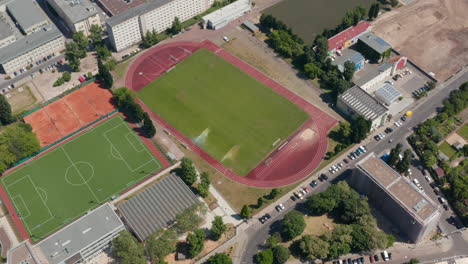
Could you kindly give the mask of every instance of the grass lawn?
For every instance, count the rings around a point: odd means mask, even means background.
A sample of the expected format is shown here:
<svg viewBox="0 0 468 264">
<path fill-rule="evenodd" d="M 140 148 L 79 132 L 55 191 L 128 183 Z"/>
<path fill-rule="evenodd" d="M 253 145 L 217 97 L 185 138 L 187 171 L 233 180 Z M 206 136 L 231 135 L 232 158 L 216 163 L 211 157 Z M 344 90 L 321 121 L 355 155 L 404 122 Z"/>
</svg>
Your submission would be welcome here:
<svg viewBox="0 0 468 264">
<path fill-rule="evenodd" d="M 468 140 L 468 124 L 465 124 L 462 128 L 457 131 L 457 135 L 458 134 L 466 140 Z"/>
<path fill-rule="evenodd" d="M 207 50 L 201 49 L 177 65 L 176 68 L 165 74 L 137 93 L 138 97 L 148 106 L 166 120 L 176 129 L 191 139 L 213 157 L 240 175 L 245 175 L 252 169 L 270 152 L 274 149 L 304 123 L 309 117 L 302 109 L 218 56 Z"/>
<path fill-rule="evenodd" d="M 21 167 L 2 178 L 1 182 L 30 236 L 32 241 L 38 241 L 91 209 L 108 200 L 113 196 L 127 189 L 152 173 L 162 168 L 161 164 L 133 130 L 123 119 L 119 114 L 94 128 Z"/>
<path fill-rule="evenodd" d="M 121 63 L 117 64 L 114 70 L 114 72 L 117 76 L 120 80 L 120 78 L 124 78 L 125 74 L 126 73 L 128 68 L 130 64 L 133 60 L 135 58 L 130 58 L 125 61 Z"/>
<path fill-rule="evenodd" d="M 449 157 L 450 158 L 454 155 L 456 154 L 456 150 L 451 147 L 445 140 L 443 143 L 439 145 L 439 150 Z"/>
<path fill-rule="evenodd" d="M 319 236 L 325 233 L 330 230 L 327 228 L 333 229 L 336 224 L 332 221 L 334 220 L 330 218 L 326 215 L 321 215 L 323 216 L 305 216 L 304 219 L 306 223 L 306 227 L 303 233 L 304 236 L 306 234 Z"/>
</svg>

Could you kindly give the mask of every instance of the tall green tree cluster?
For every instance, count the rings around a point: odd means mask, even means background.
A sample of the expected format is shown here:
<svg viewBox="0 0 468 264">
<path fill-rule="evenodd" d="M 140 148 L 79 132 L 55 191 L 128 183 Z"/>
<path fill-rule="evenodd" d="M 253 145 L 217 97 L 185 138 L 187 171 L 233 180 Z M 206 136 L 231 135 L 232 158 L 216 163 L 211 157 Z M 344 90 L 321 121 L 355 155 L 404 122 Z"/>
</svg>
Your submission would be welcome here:
<svg viewBox="0 0 468 264">
<path fill-rule="evenodd" d="M 147 112 L 146 111 L 143 115 L 143 124 L 142 128 L 145 134 L 148 138 L 150 138 L 154 137 L 156 133 L 156 129 L 152 121 Z"/>
<path fill-rule="evenodd" d="M 206 172 L 202 172 L 200 176 L 200 183 L 197 188 L 197 190 L 200 195 L 201 196 L 205 198 L 208 197 L 209 192 L 209 188 L 211 183 L 210 175 Z"/>
<path fill-rule="evenodd" d="M 233 263 L 231 258 L 225 253 L 216 253 L 207 260 L 207 263 L 210 264 L 231 264 Z"/>
<path fill-rule="evenodd" d="M 368 17 L 370 21 L 374 20 L 378 15 L 380 11 L 380 4 L 378 3 L 374 3 L 376 4 L 372 4 L 368 12 Z"/>
<path fill-rule="evenodd" d="M 282 220 L 281 223 L 281 231 L 282 237 L 284 241 L 289 241 L 300 235 L 304 230 L 306 226 L 303 214 L 296 210 L 293 210 L 285 215 Z"/>
<path fill-rule="evenodd" d="M 175 252 L 176 248 L 177 240 L 177 233 L 174 229 L 170 228 L 170 229 L 161 230 L 153 234 L 147 238 L 146 243 L 146 251 L 152 263 L 160 263 L 164 261 L 165 256 L 173 252 Z"/>
<path fill-rule="evenodd" d="M 197 178 L 197 174 L 194 166 L 192 161 L 188 158 L 184 157 L 181 161 L 180 169 L 178 174 L 181 178 L 188 186 L 192 186 L 195 182 Z"/>
<path fill-rule="evenodd" d="M 154 31 L 147 31 L 145 37 L 143 38 L 142 45 L 144 48 L 148 48 L 158 43 L 159 42 L 159 38 L 158 35 L 154 29 L 152 30 Z"/>
<path fill-rule="evenodd" d="M 326 191 L 312 196 L 307 199 L 306 204 L 309 213 L 313 215 L 320 215 L 327 214 L 333 216 L 335 221 L 340 224 L 335 229 L 320 236 L 307 235 L 302 237 L 296 245 L 299 249 L 300 254 L 304 257 L 315 258 L 325 258 L 334 259 L 342 255 L 345 255 L 353 251 L 359 252 L 385 248 L 389 242 L 387 234 L 378 229 L 376 221 L 371 212 L 367 199 L 362 197 L 345 182 L 342 181 L 329 187 Z"/>
<path fill-rule="evenodd" d="M 72 69 L 73 71 L 78 72 L 80 69 L 80 59 L 86 58 L 86 54 L 88 45 L 88 41 L 83 32 L 79 30 L 79 32 L 74 33 L 72 37 L 73 41 L 69 43 L 66 43 L 65 52 L 65 58 L 68 62 L 68 64 Z"/>
<path fill-rule="evenodd" d="M 182 24 L 179 18 L 177 17 L 175 17 L 173 22 L 171 26 L 168 30 L 168 33 L 175 35 L 182 31 Z"/>
<path fill-rule="evenodd" d="M 32 129 L 30 125 L 22 122 L 18 122 L 13 124 L 6 126 L 0 134 L 0 173 L 2 173 L 7 169 L 17 162 L 23 159 L 36 153 L 40 150 L 40 146 L 39 141 L 36 136 L 32 131 Z"/>
<path fill-rule="evenodd" d="M 1 94 L 0 95 L 0 126 L 3 125 L 3 126 L 8 125 L 16 121 L 16 119 L 12 114 L 11 106 L 5 97 Z"/>
<path fill-rule="evenodd" d="M 329 38 L 350 27 L 356 25 L 362 20 L 365 18 L 367 11 L 364 7 L 360 6 L 357 6 L 357 7 L 350 11 L 346 12 L 346 13 L 341 22 L 338 26 L 331 30 L 329 29 L 324 29 L 322 33 L 323 37 Z"/>
<path fill-rule="evenodd" d="M 201 229 L 197 229 L 193 232 L 187 235 L 188 250 L 189 256 L 192 258 L 196 257 L 203 249 L 204 247 L 204 242 L 206 238 L 206 236 L 205 232 Z"/>
<path fill-rule="evenodd" d="M 125 87 L 123 87 L 116 89 L 113 93 L 113 100 L 116 106 L 122 111 L 136 122 L 140 122 L 142 121 L 144 116 L 144 112 L 140 105 L 137 103 L 133 94 L 129 89 Z"/>
<path fill-rule="evenodd" d="M 218 240 L 221 238 L 222 234 L 226 233 L 227 227 L 224 223 L 222 217 L 218 216 L 215 216 L 214 220 L 212 222 L 211 232 L 213 240 L 217 241 Z"/>
<path fill-rule="evenodd" d="M 112 88 L 113 84 L 113 77 L 110 70 L 108 66 L 104 64 L 102 60 L 99 57 L 98 60 L 98 74 L 99 78 L 102 82 L 106 88 Z"/>
<path fill-rule="evenodd" d="M 206 213 L 206 208 L 203 203 L 198 203 L 186 209 L 181 213 L 176 215 L 175 224 L 175 230 L 180 234 L 195 230 L 195 228 L 199 226 L 203 219 Z"/>
<path fill-rule="evenodd" d="M 118 237 L 113 240 L 112 245 L 114 251 L 120 263 L 125 264 L 146 264 L 147 262 L 145 255 L 145 249 L 143 245 L 137 241 L 135 237 L 134 237 L 127 231 L 122 231 Z"/>
</svg>

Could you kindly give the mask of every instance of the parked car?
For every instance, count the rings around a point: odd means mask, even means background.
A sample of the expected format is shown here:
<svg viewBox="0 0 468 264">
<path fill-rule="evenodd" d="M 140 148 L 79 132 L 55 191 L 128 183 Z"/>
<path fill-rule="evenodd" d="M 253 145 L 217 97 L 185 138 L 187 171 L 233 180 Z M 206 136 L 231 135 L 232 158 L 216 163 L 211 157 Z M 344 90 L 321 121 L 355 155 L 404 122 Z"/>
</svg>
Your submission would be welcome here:
<svg viewBox="0 0 468 264">
<path fill-rule="evenodd" d="M 384 251 L 380 254 L 382 255 L 382 259 L 385 261 L 389 261 L 389 259 L 388 252 L 386 251 Z"/>
<path fill-rule="evenodd" d="M 303 194 L 302 194 L 299 192 L 295 192 L 293 193 L 294 195 L 295 196 L 299 199 L 303 199 Z"/>
<path fill-rule="evenodd" d="M 285 209 L 285 208 L 283 204 L 279 204 L 275 207 L 278 212 L 279 212 Z"/>
<path fill-rule="evenodd" d="M 374 255 L 374 258 L 377 263 L 379 260 L 379 256 L 378 255 Z"/>
<path fill-rule="evenodd" d="M 391 127 L 387 127 L 385 130 L 386 133 L 388 134 L 394 131 L 393 130 Z"/>
<path fill-rule="evenodd" d="M 375 261 L 374 256 L 370 255 L 372 256 L 369 256 L 369 259 L 371 263 L 374 263 Z"/>
<path fill-rule="evenodd" d="M 319 185 L 317 183 L 314 179 L 310 184 L 311 187 L 315 187 Z"/>
<path fill-rule="evenodd" d="M 441 204 L 445 204 L 446 202 L 446 201 L 443 197 L 439 196 L 438 199 Z"/>
<path fill-rule="evenodd" d="M 259 221 L 263 224 L 272 217 L 271 216 L 271 215 L 267 213 L 268 214 L 266 214 L 260 218 L 259 217 Z"/>
<path fill-rule="evenodd" d="M 301 188 L 307 193 L 308 193 L 311 191 L 306 187 Z"/>
<path fill-rule="evenodd" d="M 349 162 L 347 159 L 343 159 L 343 163 L 344 161 L 347 165 Z"/>
<path fill-rule="evenodd" d="M 294 202 L 298 199 L 294 196 L 296 195 L 292 195 L 291 197 L 290 195 L 290 199 Z"/>
</svg>

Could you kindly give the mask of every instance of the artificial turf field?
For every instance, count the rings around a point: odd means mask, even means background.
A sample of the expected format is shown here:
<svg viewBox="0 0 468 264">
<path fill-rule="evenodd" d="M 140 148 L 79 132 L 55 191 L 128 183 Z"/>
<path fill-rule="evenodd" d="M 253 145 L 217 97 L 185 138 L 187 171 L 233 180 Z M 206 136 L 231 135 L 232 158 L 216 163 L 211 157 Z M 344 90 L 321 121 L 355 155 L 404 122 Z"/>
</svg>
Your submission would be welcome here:
<svg viewBox="0 0 468 264">
<path fill-rule="evenodd" d="M 310 117 L 301 108 L 286 99 L 244 72 L 210 51 L 204 49 L 200 49 L 181 62 L 173 69 L 164 74 L 137 93 L 138 97 L 152 110 L 172 125 L 176 129 L 192 140 L 214 158 L 221 162 L 225 167 L 230 168 L 239 175 L 245 175 L 256 166 L 270 152 L 302 125 Z"/>
<path fill-rule="evenodd" d="M 139 137 L 120 115 L 116 115 L 81 135 L 58 147 L 1 178 L 1 182 L 29 234 L 32 241 L 37 241 L 105 201 L 109 200 L 113 196 L 123 191 L 163 167 L 160 163 Z"/>
</svg>

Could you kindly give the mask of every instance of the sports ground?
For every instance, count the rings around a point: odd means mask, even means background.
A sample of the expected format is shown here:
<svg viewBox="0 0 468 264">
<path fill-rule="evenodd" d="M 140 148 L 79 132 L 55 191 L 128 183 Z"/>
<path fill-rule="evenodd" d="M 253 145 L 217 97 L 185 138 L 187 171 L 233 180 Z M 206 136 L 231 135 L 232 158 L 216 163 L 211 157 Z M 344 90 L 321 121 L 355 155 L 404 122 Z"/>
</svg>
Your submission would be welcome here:
<svg viewBox="0 0 468 264">
<path fill-rule="evenodd" d="M 188 137 L 226 167 L 243 176 L 253 169 L 266 155 L 277 147 L 306 121 L 309 117 L 305 111 L 210 51 L 205 49 L 200 49 L 181 62 L 173 69 L 139 91 L 137 95 L 151 110 L 157 113 L 179 131 Z"/>
<path fill-rule="evenodd" d="M 125 121 L 121 115 L 115 115 L 105 121 L 68 141 L 44 153 L 1 178 L 1 183 L 32 241 L 38 241 L 103 202 L 131 187 L 146 177 L 161 169 L 162 165 L 143 141 Z"/>
<path fill-rule="evenodd" d="M 309 175 L 320 163 L 324 156 L 327 146 L 327 131 L 336 124 L 336 120 L 241 60 L 209 41 L 201 42 L 176 42 L 155 46 L 141 55 L 130 65 L 125 82 L 126 86 L 136 92 L 142 106 L 159 125 L 182 142 L 185 147 L 193 151 L 226 176 L 240 183 L 255 187 L 278 187 L 293 183 Z"/>
</svg>

